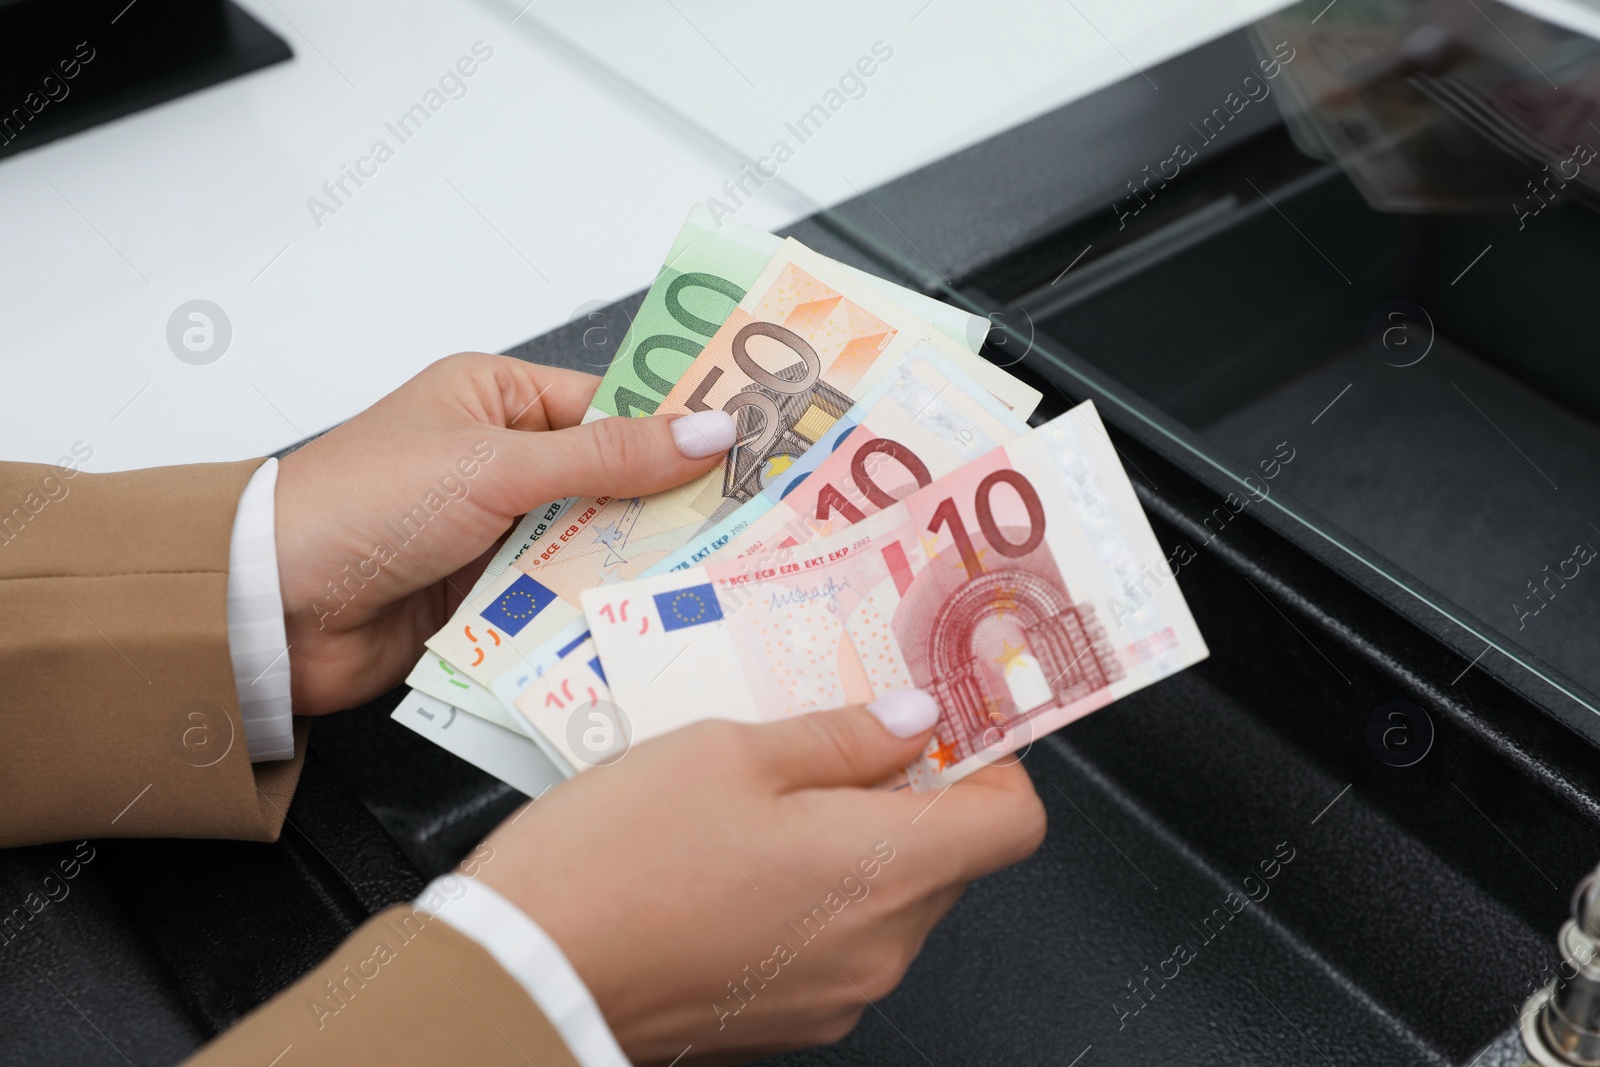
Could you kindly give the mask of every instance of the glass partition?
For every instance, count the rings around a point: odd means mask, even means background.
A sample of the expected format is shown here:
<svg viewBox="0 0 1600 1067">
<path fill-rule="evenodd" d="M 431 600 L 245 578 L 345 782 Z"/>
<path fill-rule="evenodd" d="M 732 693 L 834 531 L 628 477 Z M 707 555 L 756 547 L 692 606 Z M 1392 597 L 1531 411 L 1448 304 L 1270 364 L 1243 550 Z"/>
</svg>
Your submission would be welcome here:
<svg viewBox="0 0 1600 1067">
<path fill-rule="evenodd" d="M 730 159 L 728 180 L 704 200 L 714 217 L 760 222 L 764 213 L 813 214 L 831 235 L 936 295 L 991 317 L 991 352 L 1024 363 L 1072 397 L 1094 397 L 1108 419 L 1162 444 L 1257 508 L 1332 551 L 1367 581 L 1448 621 L 1472 640 L 1462 664 L 1527 673 L 1590 712 L 1600 713 L 1600 477 L 1600 367 L 1590 326 L 1600 271 L 1600 43 L 1581 32 L 1582 12 L 1536 13 L 1487 0 L 1317 0 L 1303 4 L 999 4 L 811 5 L 775 40 L 763 19 L 736 5 L 674 1 L 654 7 L 548 1 L 518 12 L 517 23 L 560 43 Z"/>
</svg>

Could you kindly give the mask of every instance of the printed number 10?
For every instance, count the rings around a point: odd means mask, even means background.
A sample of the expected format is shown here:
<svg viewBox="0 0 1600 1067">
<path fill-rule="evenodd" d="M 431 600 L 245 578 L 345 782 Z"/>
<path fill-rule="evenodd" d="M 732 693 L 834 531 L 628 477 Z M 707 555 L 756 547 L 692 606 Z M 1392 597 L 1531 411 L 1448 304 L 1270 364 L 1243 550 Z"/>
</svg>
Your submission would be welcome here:
<svg viewBox="0 0 1600 1067">
<path fill-rule="evenodd" d="M 850 465 L 851 479 L 876 510 L 890 507 L 898 501 L 875 482 L 868 464 L 872 456 L 882 454 L 898 462 L 914 479 L 919 489 L 928 486 L 932 479 L 927 466 L 905 445 L 888 438 L 877 438 L 859 447 L 852 457 Z M 817 499 L 816 520 L 824 523 L 836 509 L 850 525 L 862 521 L 866 515 L 838 489 L 830 483 L 821 490 Z"/>
<path fill-rule="evenodd" d="M 988 545 L 1004 557 L 1013 558 L 1024 556 L 1039 546 L 1045 534 L 1045 518 L 1042 503 L 1037 493 L 1025 476 L 1014 470 L 1006 469 L 992 472 L 979 483 L 974 496 L 974 505 L 979 527 Z M 985 572 L 953 498 L 946 497 L 934 511 L 927 530 L 935 534 L 948 526 L 970 580 L 975 579 Z M 1014 489 L 1024 506 L 1028 521 L 1028 533 L 1021 541 L 1012 542 L 1005 539 L 994 517 L 991 500 L 994 487 L 1003 481 Z"/>
</svg>

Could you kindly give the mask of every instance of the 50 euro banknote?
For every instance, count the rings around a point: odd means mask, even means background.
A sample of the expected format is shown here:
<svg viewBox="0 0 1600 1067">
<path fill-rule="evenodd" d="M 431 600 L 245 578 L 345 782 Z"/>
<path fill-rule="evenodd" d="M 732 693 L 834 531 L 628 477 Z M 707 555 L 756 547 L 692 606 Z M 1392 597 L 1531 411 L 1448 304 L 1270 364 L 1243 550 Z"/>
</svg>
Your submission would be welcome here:
<svg viewBox="0 0 1600 1067">
<path fill-rule="evenodd" d="M 1086 403 L 940 478 L 838 534 L 804 544 L 590 590 L 583 595 L 584 609 L 609 682 L 612 705 L 632 744 L 707 717 L 759 722 L 856 703 L 908 685 L 924 689 L 938 700 L 941 715 L 927 751 L 904 772 L 912 789 L 937 789 L 1109 703 L 1203 659 L 1208 651 L 1091 403 Z"/>
<path fill-rule="evenodd" d="M 697 534 L 681 550 L 658 561 L 646 575 L 684 569 L 710 559 L 749 554 L 770 544 L 780 550 L 830 534 L 888 506 L 1026 432 L 1028 425 L 929 345 L 920 344 L 778 480 L 719 525 Z M 572 722 L 587 723 L 592 712 L 611 702 L 604 671 L 586 621 L 581 619 L 552 641 L 555 653 L 523 661 L 494 682 L 494 693 L 524 721 L 528 732 L 565 766 L 578 770 L 610 752 L 609 743 L 595 749 L 586 727 L 573 732 Z"/>
</svg>

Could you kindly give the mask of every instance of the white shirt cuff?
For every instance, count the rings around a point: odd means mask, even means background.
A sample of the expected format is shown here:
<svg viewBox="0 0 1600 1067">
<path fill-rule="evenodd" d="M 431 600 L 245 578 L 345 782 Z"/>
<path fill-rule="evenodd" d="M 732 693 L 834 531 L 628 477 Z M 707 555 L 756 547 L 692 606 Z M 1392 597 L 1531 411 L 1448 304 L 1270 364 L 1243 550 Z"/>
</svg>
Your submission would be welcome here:
<svg viewBox="0 0 1600 1067">
<path fill-rule="evenodd" d="M 519 983 L 556 1030 L 581 1067 L 628 1067 L 629 1063 L 588 990 L 559 947 L 531 918 L 493 889 L 479 881 L 452 873 L 432 881 L 415 903 L 481 945 Z"/>
<path fill-rule="evenodd" d="M 289 663 L 275 543 L 275 490 L 279 461 L 269 458 L 254 474 L 240 497 L 231 539 L 227 596 L 228 639 L 249 759 L 258 762 L 291 758 L 294 752 Z"/>
</svg>

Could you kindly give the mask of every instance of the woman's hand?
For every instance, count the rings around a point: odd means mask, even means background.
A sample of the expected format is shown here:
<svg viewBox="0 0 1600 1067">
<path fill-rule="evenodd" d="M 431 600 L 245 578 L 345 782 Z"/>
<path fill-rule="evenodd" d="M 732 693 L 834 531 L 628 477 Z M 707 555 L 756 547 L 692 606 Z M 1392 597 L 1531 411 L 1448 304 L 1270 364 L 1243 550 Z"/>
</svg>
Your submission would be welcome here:
<svg viewBox="0 0 1600 1067">
<path fill-rule="evenodd" d="M 970 880 L 1031 855 L 1043 839 L 1046 814 L 1021 766 L 988 767 L 940 794 L 875 789 L 924 749 L 938 712 L 934 700 L 917 690 L 904 690 L 859 707 L 756 726 L 704 721 L 643 744 L 613 764 L 588 770 L 526 807 L 489 837 L 492 860 L 477 865 L 476 876 L 523 909 L 559 944 L 591 991 L 624 1051 L 638 1063 L 669 1063 L 693 1045 L 686 1062 L 731 1062 L 785 1049 L 837 1041 L 851 1031 L 867 1005 L 895 988 L 935 923 L 949 910 Z"/>
<path fill-rule="evenodd" d="M 358 705 L 395 685 L 420 655 L 424 641 L 447 622 L 515 517 L 566 496 L 636 496 L 664 490 L 707 472 L 734 441 L 733 420 L 715 409 L 685 417 L 611 418 L 579 425 L 600 379 L 590 375 L 469 352 L 438 361 L 367 410 L 282 460 L 276 491 L 276 530 L 280 585 L 284 603 L 295 713 L 316 714 Z"/>
<path fill-rule="evenodd" d="M 924 749 L 938 711 L 931 697 L 910 689 L 861 707 L 756 726 L 707 721 L 644 744 L 617 763 L 586 771 L 498 829 L 477 875 L 531 915 L 568 954 L 630 1058 L 668 1063 L 693 1044 L 692 1060 L 731 1059 L 836 1040 L 852 1028 L 867 1005 L 896 986 L 930 930 L 973 878 L 1030 855 L 1044 836 L 1044 811 L 1021 767 L 989 768 L 936 796 L 874 789 Z M 438 362 L 368 410 L 284 459 L 278 477 L 276 534 L 296 713 L 320 713 L 359 704 L 394 685 L 419 655 L 424 640 L 446 623 L 515 517 L 566 496 L 643 495 L 681 484 L 711 469 L 734 440 L 733 419 L 717 410 L 680 418 L 606 419 L 579 425 L 599 380 L 591 376 L 483 354 L 463 354 Z"/>
</svg>

